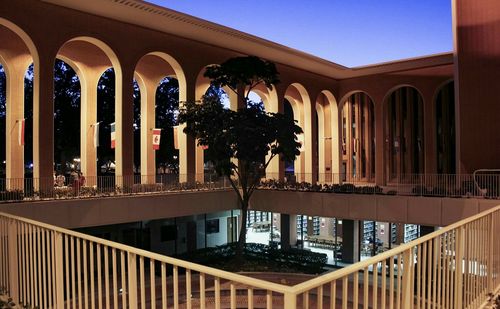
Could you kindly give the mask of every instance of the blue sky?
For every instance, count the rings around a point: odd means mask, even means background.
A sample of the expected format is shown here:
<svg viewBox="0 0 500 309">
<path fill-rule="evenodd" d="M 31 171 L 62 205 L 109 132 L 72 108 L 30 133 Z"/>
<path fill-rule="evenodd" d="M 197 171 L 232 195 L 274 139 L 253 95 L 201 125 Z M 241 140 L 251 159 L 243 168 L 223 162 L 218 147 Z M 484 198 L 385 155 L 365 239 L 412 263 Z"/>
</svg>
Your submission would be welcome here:
<svg viewBox="0 0 500 309">
<path fill-rule="evenodd" d="M 218 0 L 214 1 L 200 0 L 148 0 L 150 2 L 220 24 L 298 49 L 340 64 L 351 67 L 451 51 L 452 47 L 451 9 L 451 0 L 312 0 L 308 1 L 288 0 L 266 0 L 240 1 Z"/>
</svg>

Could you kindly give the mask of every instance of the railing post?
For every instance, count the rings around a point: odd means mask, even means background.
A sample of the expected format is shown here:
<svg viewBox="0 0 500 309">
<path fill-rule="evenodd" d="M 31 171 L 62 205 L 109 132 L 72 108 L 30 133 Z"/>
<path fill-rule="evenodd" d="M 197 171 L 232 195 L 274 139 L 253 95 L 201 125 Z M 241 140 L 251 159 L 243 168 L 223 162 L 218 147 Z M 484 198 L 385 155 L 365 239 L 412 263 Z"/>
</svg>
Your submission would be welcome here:
<svg viewBox="0 0 500 309">
<path fill-rule="evenodd" d="M 464 293 L 463 278 L 463 265 L 464 243 L 465 239 L 464 238 L 464 227 L 462 226 L 457 228 L 455 238 L 455 292 L 455 303 L 454 308 L 463 308 L 463 297 Z"/>
<path fill-rule="evenodd" d="M 9 267 L 8 271 L 9 285 L 9 292 L 8 294 L 15 304 L 19 304 L 19 293 L 18 284 L 19 280 L 18 265 L 17 234 L 17 225 L 15 219 L 9 219 L 8 224 L 8 263 Z"/>
<path fill-rule="evenodd" d="M 412 253 L 412 249 L 409 249 L 403 252 L 403 265 L 402 288 L 402 308 L 412 308 L 413 297 L 412 284 L 412 267 L 410 266 L 413 261 Z"/>
<path fill-rule="evenodd" d="M 127 266 L 128 272 L 128 284 L 129 300 L 129 304 L 130 308 L 137 308 L 137 258 L 136 254 L 129 252 L 128 253 L 128 268 Z"/>
<path fill-rule="evenodd" d="M 494 261 L 493 259 L 494 243 L 493 239 L 494 237 L 494 218 L 493 213 L 492 213 L 488 215 L 489 220 L 488 233 L 488 240 L 489 244 L 488 249 L 487 272 L 487 283 L 488 293 L 492 293 L 494 292 L 493 279 L 494 266 L 493 268 Z"/>
<path fill-rule="evenodd" d="M 55 283 L 56 297 L 56 308 L 60 309 L 64 309 L 64 277 L 63 264 L 64 266 L 63 259 L 63 235 L 59 232 L 54 232 L 55 260 L 55 280 L 54 285 Z"/>
<path fill-rule="evenodd" d="M 296 309 L 297 307 L 297 298 L 294 292 L 285 292 L 284 295 L 284 308 L 289 309 Z"/>
</svg>

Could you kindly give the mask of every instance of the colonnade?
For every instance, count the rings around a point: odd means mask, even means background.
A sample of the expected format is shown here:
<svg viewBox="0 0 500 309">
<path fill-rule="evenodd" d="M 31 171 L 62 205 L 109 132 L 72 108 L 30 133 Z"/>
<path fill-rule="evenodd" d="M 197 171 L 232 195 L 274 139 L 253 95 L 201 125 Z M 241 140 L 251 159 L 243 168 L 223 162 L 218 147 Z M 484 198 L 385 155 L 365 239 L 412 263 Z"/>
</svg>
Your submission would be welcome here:
<svg viewBox="0 0 500 309">
<path fill-rule="evenodd" d="M 160 50 L 147 53 L 134 63 L 126 62 L 107 44 L 96 38 L 83 36 L 70 39 L 52 53 L 38 50 L 27 34 L 17 26 L 1 19 L 0 36 L 5 43 L 0 50 L 0 63 L 5 69 L 7 82 L 6 179 L 22 179 L 24 175 L 23 147 L 17 142 L 19 120 L 24 118 L 24 76 L 28 65 L 34 63 L 33 177 L 48 186 L 52 184 L 54 144 L 53 129 L 53 71 L 55 58 L 61 59 L 74 69 L 81 83 L 81 128 L 80 133 L 81 169 L 93 186 L 97 175 L 97 151 L 93 140 L 94 126 L 97 121 L 97 86 L 99 79 L 106 70 L 113 67 L 115 74 L 115 117 L 116 139 L 115 157 L 117 182 L 133 182 L 133 79 L 137 81 L 141 94 L 141 171 L 143 183 L 154 183 L 156 170 L 155 152 L 151 146 L 152 130 L 155 126 L 155 92 L 164 77 L 176 78 L 179 83 L 179 101 L 199 100 L 209 87 L 209 81 L 203 77 L 204 67 L 196 71 L 184 69 L 180 62 L 168 53 Z M 335 88 L 322 90 L 299 82 L 287 82 L 279 87 L 267 88 L 263 86 L 253 90 L 262 98 L 266 111 L 283 113 L 285 99 L 291 104 L 294 118 L 305 132 L 299 139 L 303 144 L 300 154 L 294 163 L 294 171 L 300 181 L 315 182 L 362 181 L 382 184 L 404 174 L 424 172 L 425 160 L 424 125 L 437 121 L 439 131 L 433 138 L 440 141 L 453 135 L 453 119 L 447 116 L 454 105 L 449 84 L 431 100 L 438 100 L 437 119 L 426 119 L 423 112 L 423 97 L 415 87 L 403 85 L 388 89 L 384 100 L 374 101 L 368 93 L 362 90 L 352 91 L 337 103 Z M 182 125 L 178 131 L 180 181 L 203 181 L 203 151 L 194 140 L 182 133 Z M 267 178 L 280 178 L 284 177 L 284 166 L 277 157 L 268 167 Z M 440 159 L 449 171 L 453 161 L 449 154 L 455 152 L 451 143 L 445 147 L 437 146 L 441 155 Z M 232 109 L 238 108 L 236 95 L 227 90 Z"/>
</svg>

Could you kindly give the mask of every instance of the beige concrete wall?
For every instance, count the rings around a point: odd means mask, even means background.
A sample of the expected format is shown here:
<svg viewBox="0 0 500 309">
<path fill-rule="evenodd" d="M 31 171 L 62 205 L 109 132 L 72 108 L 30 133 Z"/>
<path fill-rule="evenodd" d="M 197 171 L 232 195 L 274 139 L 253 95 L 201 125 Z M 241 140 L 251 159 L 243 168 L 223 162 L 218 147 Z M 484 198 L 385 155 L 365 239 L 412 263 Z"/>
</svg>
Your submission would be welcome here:
<svg viewBox="0 0 500 309">
<path fill-rule="evenodd" d="M 500 204 L 499 200 L 479 199 L 400 196 L 374 195 L 344 194 L 299 192 L 261 190 L 256 192 L 252 198 L 251 208 L 255 210 L 268 211 L 291 214 L 298 214 L 315 216 L 336 217 L 341 219 L 370 220 L 385 222 L 416 224 L 436 226 L 445 226 Z"/>
<path fill-rule="evenodd" d="M 115 224 L 140 221 L 209 213 L 225 210 L 234 209 L 237 204 L 236 196 L 233 191 L 192 192 L 157 195 L 132 196 L 89 199 L 30 202 L 0 205 L 0 212 L 5 212 L 66 228 L 75 228 Z"/>
<path fill-rule="evenodd" d="M 420 224 L 434 226 L 445 226 L 500 204 L 499 200 L 479 199 L 372 195 L 301 192 L 259 190 L 252 196 L 251 208 L 257 210 L 296 215 L 296 214 L 358 220 L 374 220 L 382 222 Z M 232 190 L 222 191 L 174 193 L 167 194 L 101 198 L 0 204 L 0 212 L 5 212 L 63 227 L 72 228 L 106 225 L 201 214 L 207 214 L 225 210 L 238 209 L 237 198 Z"/>
</svg>

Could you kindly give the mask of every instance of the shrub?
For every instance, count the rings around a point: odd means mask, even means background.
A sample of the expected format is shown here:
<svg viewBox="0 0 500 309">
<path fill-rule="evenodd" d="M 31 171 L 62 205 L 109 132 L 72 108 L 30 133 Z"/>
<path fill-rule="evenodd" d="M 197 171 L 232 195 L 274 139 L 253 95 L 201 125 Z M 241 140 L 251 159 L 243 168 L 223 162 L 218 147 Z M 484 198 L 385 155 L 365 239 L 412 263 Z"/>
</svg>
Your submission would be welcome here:
<svg viewBox="0 0 500 309">
<path fill-rule="evenodd" d="M 245 261 L 250 262 L 252 269 L 242 268 L 240 264 L 236 265 L 237 270 L 232 262 L 236 256 L 236 251 L 237 243 L 231 243 L 225 245 L 209 248 L 202 249 L 177 256 L 178 258 L 200 264 L 229 270 L 244 271 L 259 271 L 264 269 L 281 272 L 298 272 L 312 274 L 322 273 L 327 262 L 327 255 L 294 248 L 286 250 L 279 249 L 275 247 L 262 244 L 252 243 L 245 244 L 243 255 Z"/>
<path fill-rule="evenodd" d="M 0 200 L 3 201 L 19 201 L 24 199 L 24 194 L 22 190 L 8 190 L 6 191 L 1 191 L 0 194 Z"/>
</svg>

